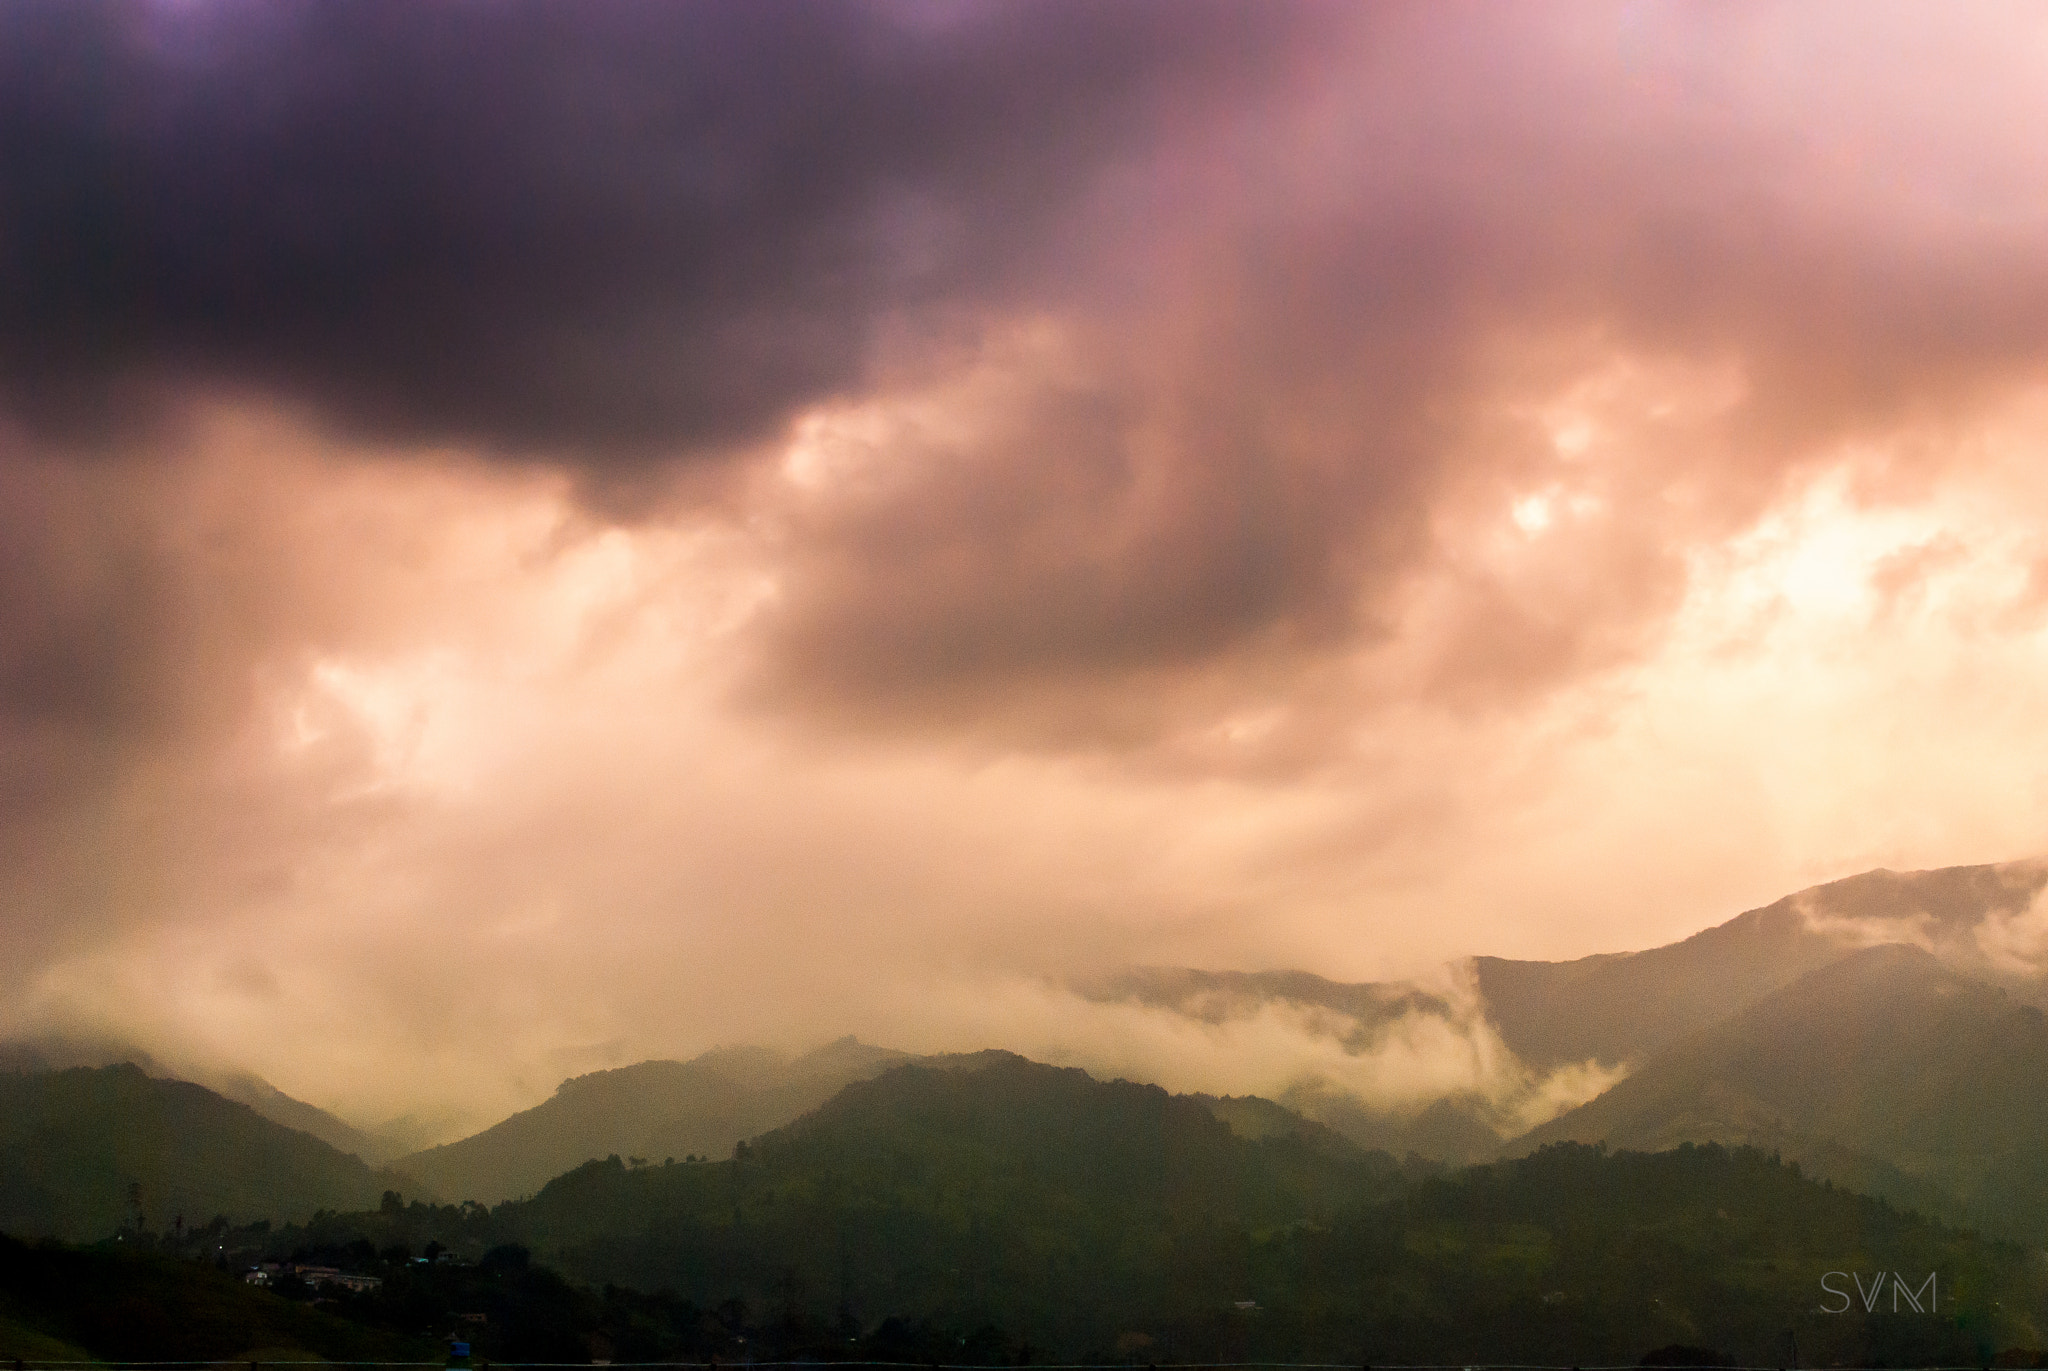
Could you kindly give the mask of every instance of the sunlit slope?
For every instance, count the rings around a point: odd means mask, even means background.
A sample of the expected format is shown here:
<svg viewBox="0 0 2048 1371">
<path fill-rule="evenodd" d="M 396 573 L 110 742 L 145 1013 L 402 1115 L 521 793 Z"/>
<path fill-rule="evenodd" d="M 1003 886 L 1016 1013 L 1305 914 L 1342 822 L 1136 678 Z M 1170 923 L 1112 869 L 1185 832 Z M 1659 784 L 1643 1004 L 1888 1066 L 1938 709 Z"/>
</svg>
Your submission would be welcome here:
<svg viewBox="0 0 2048 1371">
<path fill-rule="evenodd" d="M 1512 961 L 1484 956 L 1473 961 L 1488 1016 L 1515 1055 L 1539 1070 L 1592 1058 L 1611 1065 L 1638 1060 L 1864 945 L 1879 942 L 1928 942 L 1952 964 L 1976 974 L 1993 974 L 1977 935 L 2023 912 L 2048 880 L 2048 868 L 2036 861 L 1899 873 L 1880 869 L 1799 892 L 1676 943 L 1632 954 L 1601 955 L 1567 962 Z"/>
<path fill-rule="evenodd" d="M 727 1157 L 737 1141 L 779 1126 L 818 1106 L 852 1081 L 865 1079 L 906 1058 L 906 1054 L 865 1044 L 849 1037 L 792 1060 L 765 1049 L 729 1049 L 708 1053 L 688 1062 L 652 1061 L 564 1081 L 553 1098 L 460 1141 L 414 1153 L 392 1164 L 445 1200 L 471 1199 L 487 1204 L 534 1193 L 550 1179 L 589 1160 L 614 1156 L 652 1160 Z"/>
<path fill-rule="evenodd" d="M 1835 1179 L 1939 1212 L 1945 1209 L 2002 1232 L 2033 1238 L 2048 1230 L 2048 1023 L 2040 1009 L 1948 969 L 1927 952 L 1904 946 L 1881 946 L 1854 953 L 1791 984 L 1665 1050 L 1607 1093 L 1525 1136 L 1518 1150 L 1567 1139 L 1654 1150 L 1686 1141 L 1750 1142 L 1778 1149 Z"/>
<path fill-rule="evenodd" d="M 197 1225 L 220 1213 L 237 1220 L 302 1218 L 316 1210 L 371 1207 L 395 1179 L 307 1134 L 267 1120 L 248 1107 L 187 1082 L 154 1079 L 126 1064 L 52 1072 L 0 1074 L 0 1230 L 22 1236 L 106 1237 L 139 1216 L 156 1229 L 170 1226 L 178 1217 Z"/>
</svg>

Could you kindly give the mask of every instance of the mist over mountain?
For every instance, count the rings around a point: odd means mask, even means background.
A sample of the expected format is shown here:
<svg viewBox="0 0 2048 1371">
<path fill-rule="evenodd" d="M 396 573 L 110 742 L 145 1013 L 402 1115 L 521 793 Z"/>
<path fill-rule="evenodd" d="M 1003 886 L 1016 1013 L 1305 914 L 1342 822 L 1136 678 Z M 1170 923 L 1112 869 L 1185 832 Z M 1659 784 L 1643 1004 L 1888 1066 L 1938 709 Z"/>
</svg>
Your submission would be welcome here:
<svg viewBox="0 0 2048 1371">
<path fill-rule="evenodd" d="M 798 1120 L 756 1138 L 726 1167 L 590 1165 L 554 1181 L 517 1209 L 524 1232 L 546 1250 L 583 1252 L 571 1269 L 651 1281 L 653 1253 L 699 1222 L 724 1220 L 737 1195 L 743 1222 L 769 1223 L 793 1238 L 808 1228 L 800 1213 L 811 1200 L 875 1218 L 886 1232 L 895 1214 L 945 1216 L 948 1246 L 1009 1226 L 1026 1246 L 1045 1242 L 1068 1254 L 1119 1251 L 1150 1224 L 1247 1223 L 1262 1227 L 1327 1216 L 1362 1193 L 1392 1193 L 1400 1171 L 1394 1160 L 1309 1128 L 1245 1138 L 1203 1101 L 1132 1082 L 1099 1082 L 1081 1070 L 1039 1064 L 1003 1051 L 987 1052 L 908 1063 L 847 1087 Z M 862 1280 L 890 1284 L 886 1268 L 855 1256 Z M 1018 1273 L 983 1270 L 975 1279 L 999 1286 Z M 839 1255 L 820 1248 L 821 1282 Z M 954 1261 L 934 1256 L 919 1261 L 946 1270 Z"/>
<path fill-rule="evenodd" d="M 1389 983 L 1339 983 L 1305 971 L 1232 972 L 1165 967 L 1132 967 L 1104 976 L 1076 981 L 1074 988 L 1087 999 L 1109 1003 L 1124 1002 L 1164 1009 L 1213 1025 L 1222 1025 L 1276 1003 L 1329 1012 L 1328 1029 L 1350 1048 L 1368 1048 L 1375 1030 L 1413 1013 L 1447 1016 L 1454 1011 L 1447 997 L 1415 986 Z"/>
<path fill-rule="evenodd" d="M 0 0 L 0 1068 L 0 1226 L 196 1263 L 319 1251 L 390 1279 L 360 1312 L 409 1337 L 481 1321 L 528 1365 L 883 1362 L 1456 1364 L 2048 1364 L 2048 79 L 2048 9 L 2037 2 L 1302 0 Z M 1953 1279 L 1953 1306 L 1822 1319 L 1822 1275 Z M 29 1331 L 94 1358 L 107 1348 L 54 1315 Z M 301 1361 L 220 1339 L 188 1363 Z M 521 1343 L 511 1313 L 550 1301 L 560 1320 Z M 144 1290 L 150 1271 L 74 1263 Z"/>
<path fill-rule="evenodd" d="M 1501 1139 L 1525 1129 L 1522 1112 L 1533 1105 L 1547 1117 L 1540 1100 L 1547 1083 L 1491 1043 L 1479 1000 L 1464 977 L 1435 988 L 1405 983 L 1338 983 L 1305 971 L 1234 972 L 1162 967 L 1134 967 L 1072 983 L 1073 992 L 1092 1003 L 1125 1006 L 1202 1025 L 1222 1048 L 1236 1035 L 1256 1036 L 1266 1057 L 1267 1093 L 1290 1110 L 1322 1123 L 1362 1146 L 1462 1163 L 1492 1157 Z"/>
<path fill-rule="evenodd" d="M 1277 1094 L 1280 1104 L 1328 1127 L 1357 1144 L 1403 1156 L 1409 1153 L 1458 1165 L 1493 1159 L 1504 1137 L 1517 1131 L 1516 1121 L 1484 1096 L 1467 1091 L 1439 1098 L 1412 1112 L 1373 1108 L 1354 1094 L 1320 1079 L 1298 1081 Z"/>
<path fill-rule="evenodd" d="M 1043 1359 L 1628 1362 L 1654 1348 L 1681 1346 L 1767 1366 L 1795 1335 L 1803 1356 L 1822 1364 L 1985 1364 L 1997 1349 L 2038 1346 L 2048 1306 L 2034 1223 L 2048 1038 L 2040 1012 L 1912 947 L 1882 946 L 1855 952 L 1660 1052 L 1631 1078 L 1521 1143 L 1528 1156 L 1462 1171 L 1365 1148 L 1269 1099 L 1186 1095 L 994 1052 L 913 1059 L 847 1040 L 798 1059 L 748 1047 L 571 1079 L 550 1103 L 565 1117 L 586 1101 L 603 1127 L 688 1115 L 687 1106 L 782 1099 L 852 1069 L 863 1074 L 796 1118 L 706 1161 L 607 1154 L 498 1206 L 402 1202 L 371 1187 L 395 1180 L 192 1084 L 154 1080 L 133 1065 L 3 1077 L 0 1225 L 22 1231 L 24 1195 L 80 1234 L 118 1229 L 149 1247 L 158 1197 L 192 1212 L 299 1220 L 220 1233 L 223 1243 L 389 1272 L 391 1293 L 352 1296 L 339 1307 L 370 1326 L 416 1331 L 404 1256 L 438 1242 L 478 1268 L 449 1288 L 546 1290 L 555 1317 L 610 1321 L 650 1357 L 851 1355 L 914 1361 Z M 1820 1312 L 1827 1272 L 1940 1272 L 1938 1310 Z M 2002 1204 L 2027 1247 L 1985 1241 L 1940 1225 Z M 44 1317 L 28 1332 L 71 1340 L 79 1323 Z M 527 1254 L 589 1287 L 580 1296 L 538 1266 L 526 1276 Z M 1599 1146 L 1553 1141 L 1569 1125 L 1604 1134 Z M 1857 1193 L 1872 1187 L 1925 1218 Z"/>
<path fill-rule="evenodd" d="M 1923 943 L 1967 975 L 2017 987 L 2044 951 L 2025 888 L 1898 889 L 1899 908 L 1803 907 L 1741 948 L 1566 963 L 1672 941 L 1826 876 L 2022 855 L 2048 835 L 2048 756 L 2032 742 L 2048 680 L 2048 255 L 2039 248 L 2048 94 L 2029 5 L 1686 4 L 1131 0 L 799 0 L 616 4 L 46 0 L 0 7 L 0 1037 L 77 1024 L 135 1040 L 162 1064 L 243 1068 L 388 1146 L 378 1121 L 453 1107 L 480 1127 L 541 1103 L 564 1076 L 741 1042 L 795 1049 L 849 1033 L 927 1053 L 999 1048 L 1189 1092 L 1295 1099 L 1367 1137 L 1459 1154 L 1590 1099 L 1666 1043 L 1870 938 Z M 1248 980 L 1073 996 L 1062 983 L 1136 963 Z"/>
<path fill-rule="evenodd" d="M 1472 963 L 1488 1017 L 1515 1056 L 1539 1070 L 1584 1060 L 1620 1065 L 1643 1060 L 1657 1049 L 1864 946 L 1895 943 L 1923 946 L 1963 970 L 2036 986 L 2048 968 L 2048 919 L 2026 927 L 2035 901 L 2048 881 L 2048 863 L 2025 861 L 1904 873 L 1880 869 L 1803 890 L 1674 944 L 1635 953 L 1602 955 L 1558 963 L 1475 957 Z"/>
<path fill-rule="evenodd" d="M 196 1225 L 223 1214 L 233 1221 L 303 1218 L 316 1210 L 365 1208 L 403 1178 L 373 1168 L 305 1132 L 291 1129 L 193 1083 L 152 1078 L 136 1065 L 125 1063 L 98 1068 L 0 1073 L 0 1231 L 22 1237 L 107 1238 L 125 1225 L 169 1228 L 179 1221 Z"/>
<path fill-rule="evenodd" d="M 2048 1022 L 2039 1008 L 1951 970 L 1929 952 L 1906 945 L 1882 945 L 1849 954 L 1666 1048 L 1614 1089 L 1517 1140 L 1516 1151 L 1569 1139 L 1648 1151 L 1694 1142 L 1748 1143 L 1780 1151 L 1844 1185 L 2035 1242 L 2048 1223 Z"/>
<path fill-rule="evenodd" d="M 2048 1050 L 2024 1012 L 2043 986 L 2033 975 L 2047 866 L 2023 862 L 1912 873 L 1877 871 L 1799 892 L 1666 947 L 1555 964 L 1478 958 L 1439 985 L 1340 983 L 1307 973 L 1134 968 L 1075 986 L 1085 1002 L 1199 1027 L 1194 1042 L 1228 1050 L 1239 1034 L 1262 1033 L 1272 1093 L 1190 1092 L 1245 1136 L 1313 1135 L 1305 1119 L 1354 1145 L 1460 1165 L 1564 1138 L 1648 1149 L 1707 1140 L 1777 1149 L 1842 1184 L 1945 1217 L 2015 1232 L 2040 1211 L 2043 1182 L 2028 1143 L 2048 1133 L 2037 1084 Z M 394 1163 L 388 1181 L 412 1195 L 493 1203 L 533 1193 L 589 1159 L 724 1159 L 738 1142 L 786 1124 L 908 1056 L 847 1038 L 796 1058 L 764 1048 L 723 1048 L 686 1062 L 653 1061 L 565 1080 L 553 1098 L 462 1140 L 413 1152 Z M 368 1134 L 245 1073 L 219 1068 L 198 1075 L 216 1097 L 363 1158 L 389 1152 Z M 112 1059 L 138 1063 L 123 1079 L 171 1071 L 146 1053 L 117 1042 L 49 1037 L 0 1047 L 0 1061 L 21 1069 Z M 59 1221 L 54 1197 L 23 1202 L 62 1232 L 80 1232 L 127 1218 L 111 1173 L 94 1181 L 98 1198 Z M 243 1192 L 232 1214 L 295 1213 L 303 1190 L 286 1189 L 274 1203 Z M 377 1192 L 363 1167 L 333 1197 Z M 17 1166 L 12 1193 L 40 1194 Z M 1313 1043 L 1320 1057 L 1287 1055 Z"/>
<path fill-rule="evenodd" d="M 444 1200 L 471 1199 L 488 1204 L 534 1193 L 551 1179 L 589 1160 L 614 1155 L 654 1160 L 726 1157 L 739 1141 L 784 1124 L 825 1102 L 849 1082 L 864 1079 L 908 1058 L 906 1053 L 864 1044 L 850 1036 L 794 1058 L 761 1047 L 713 1050 L 687 1062 L 655 1061 L 579 1076 L 563 1082 L 552 1098 L 469 1137 L 403 1157 L 392 1163 Z"/>
<path fill-rule="evenodd" d="M 961 1046 L 1029 1047 L 1044 1057 L 1197 1093 L 1272 1098 L 1366 1146 L 1463 1163 L 1494 1156 L 1501 1144 L 1596 1096 L 1668 1044 L 1861 947 L 1892 942 L 1921 947 L 1963 974 L 2000 985 L 2020 1000 L 2048 1004 L 2047 864 L 2037 860 L 1916 872 L 1873 871 L 1799 891 L 1666 946 L 1555 963 L 1473 956 L 1427 981 L 1346 983 L 1297 969 L 1256 972 L 1137 966 L 1043 985 L 1028 1009 L 1055 1026 L 1009 1040 L 996 1025 Z M 288 1095 L 233 1063 L 190 1063 L 188 1053 L 151 1051 L 120 1037 L 49 1033 L 0 1045 L 0 1063 L 35 1069 L 132 1061 L 157 1077 L 189 1079 L 377 1165 L 401 1160 L 426 1194 L 496 1200 L 530 1192 L 556 1173 L 595 1156 L 723 1156 L 738 1139 L 788 1121 L 868 1065 L 836 1063 L 827 1051 L 802 1068 L 774 1052 L 729 1049 L 612 1080 L 602 1071 L 583 1079 L 574 1110 L 545 1100 L 524 1120 L 461 1137 L 453 1118 L 408 1116 L 369 1127 Z"/>
<path fill-rule="evenodd" d="M 1999 985 L 2019 1001 L 2048 1001 L 2048 863 L 2034 860 L 1916 872 L 1877 870 L 1803 890 L 1666 946 L 1555 963 L 1474 956 L 1439 987 L 1404 983 L 1341 984 L 1302 971 L 1212 972 L 1181 968 L 1135 968 L 1077 983 L 1077 992 L 1092 1001 L 1127 1004 L 1206 1025 L 1222 1039 L 1256 1025 L 1322 1045 L 1320 1057 L 1304 1048 L 1294 1077 L 1273 1082 L 1268 1094 L 1364 1145 L 1465 1163 L 1491 1157 L 1505 1141 L 1591 1099 L 1672 1044 L 1868 947 L 1894 945 L 1921 949 L 1931 964 Z M 1850 1155 L 1831 1142 L 1839 1171 L 1931 1205 L 1940 1195 L 1874 1155 Z M 1385 1083 L 1402 1072 L 1412 1079 L 1404 1096 Z M 1704 1137 L 1765 1137 L 1724 1131 Z M 1802 1156 L 1823 1145 L 1808 1138 Z M 1418 1057 L 1437 1069 L 1417 1071 Z"/>
<path fill-rule="evenodd" d="M 252 1072 L 228 1067 L 166 1063 L 134 1043 L 91 1035 L 48 1033 L 0 1043 L 0 1071 L 43 1072 L 72 1068 L 130 1064 L 156 1079 L 192 1081 L 227 1099 L 244 1104 L 266 1119 L 311 1135 L 374 1166 L 418 1147 L 417 1126 L 411 1119 L 400 1119 L 366 1132 L 326 1110 L 288 1095 Z"/>
</svg>

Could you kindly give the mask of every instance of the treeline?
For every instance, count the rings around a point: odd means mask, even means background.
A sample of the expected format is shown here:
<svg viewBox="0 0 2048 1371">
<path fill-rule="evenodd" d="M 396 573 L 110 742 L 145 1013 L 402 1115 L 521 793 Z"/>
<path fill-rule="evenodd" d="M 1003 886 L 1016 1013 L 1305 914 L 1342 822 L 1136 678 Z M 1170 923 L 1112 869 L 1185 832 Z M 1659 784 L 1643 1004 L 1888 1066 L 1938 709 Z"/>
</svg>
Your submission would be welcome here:
<svg viewBox="0 0 2048 1371">
<path fill-rule="evenodd" d="M 412 1255 L 397 1245 L 378 1252 L 365 1240 L 292 1248 L 268 1287 L 258 1288 L 217 1264 L 138 1249 L 124 1241 L 79 1248 L 50 1239 L 31 1244 L 0 1235 L 0 1358 L 25 1360 L 439 1362 L 459 1337 L 474 1359 L 503 1362 L 698 1361 L 790 1358 L 823 1361 L 994 1362 L 1027 1365 L 1036 1353 L 1028 1343 L 990 1327 L 962 1333 L 924 1321 L 885 1318 L 871 1328 L 819 1325 L 786 1308 L 756 1307 L 736 1295 L 705 1308 L 673 1293 L 574 1284 L 512 1244 L 492 1249 L 476 1261 Z M 379 1280 L 375 1287 L 359 1291 L 308 1282 L 290 1269 L 296 1264 L 338 1267 Z"/>
<path fill-rule="evenodd" d="M 1572 1145 L 1441 1177 L 1376 1154 L 1293 1138 L 1240 1139 L 1190 1100 L 995 1055 L 959 1065 L 905 1068 L 850 1089 L 827 1108 L 721 1162 L 634 1166 L 613 1157 L 559 1177 L 531 1200 L 494 1207 L 387 1204 L 268 1234 L 272 1252 L 343 1265 L 436 1245 L 477 1264 L 473 1279 L 432 1266 L 431 1280 L 545 1280 L 530 1259 L 519 1278 L 490 1250 L 516 1244 L 590 1291 L 578 1317 L 632 1360 L 687 1356 L 850 1359 L 1009 1360 L 1625 1363 L 1668 1344 L 1708 1349 L 1748 1363 L 1984 1365 L 2002 1350 L 2042 1346 L 2048 1295 L 2038 1254 L 1971 1236 L 1808 1178 L 1768 1154 L 1708 1146 L 1646 1156 Z M 1822 1312 L 1828 1272 L 1938 1274 L 1939 1307 Z M 388 1319 L 365 1297 L 343 1307 L 364 1320 Z M 380 1300 L 392 1306 L 405 1286 L 388 1280 Z"/>
</svg>

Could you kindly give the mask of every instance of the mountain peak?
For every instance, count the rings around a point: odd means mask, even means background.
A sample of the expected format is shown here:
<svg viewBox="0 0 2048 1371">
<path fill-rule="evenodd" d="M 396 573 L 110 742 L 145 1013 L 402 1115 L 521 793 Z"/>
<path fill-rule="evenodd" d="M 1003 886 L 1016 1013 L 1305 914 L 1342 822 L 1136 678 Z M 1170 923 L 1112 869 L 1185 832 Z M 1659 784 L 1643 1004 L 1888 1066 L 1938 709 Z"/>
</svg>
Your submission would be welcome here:
<svg viewBox="0 0 2048 1371">
<path fill-rule="evenodd" d="M 467 1138 L 411 1154 L 395 1164 L 444 1199 L 472 1199 L 490 1204 L 537 1191 L 552 1178 L 589 1160 L 614 1154 L 652 1159 L 728 1156 L 737 1142 L 783 1124 L 822 1103 L 847 1084 L 871 1076 L 907 1058 L 907 1054 L 865 1044 L 849 1035 L 795 1059 L 775 1049 L 745 1046 L 718 1047 L 686 1062 L 663 1058 L 589 1073 L 564 1081 L 552 1098 Z"/>
</svg>

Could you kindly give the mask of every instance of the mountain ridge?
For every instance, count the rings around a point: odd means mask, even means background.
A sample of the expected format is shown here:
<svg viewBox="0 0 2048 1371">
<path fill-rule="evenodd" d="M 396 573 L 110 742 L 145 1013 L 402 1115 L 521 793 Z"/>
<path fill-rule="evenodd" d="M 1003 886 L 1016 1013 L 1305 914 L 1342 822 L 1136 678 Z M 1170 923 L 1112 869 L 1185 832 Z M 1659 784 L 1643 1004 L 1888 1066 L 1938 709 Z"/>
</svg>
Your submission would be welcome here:
<svg viewBox="0 0 2048 1371">
<path fill-rule="evenodd" d="M 367 1206 L 404 1178 L 372 1167 L 305 1132 L 289 1128 L 195 1083 L 151 1077 L 132 1062 L 45 1072 L 0 1072 L 0 1230 L 22 1236 L 99 1240 L 130 1224 L 202 1223 L 221 1213 L 233 1220 L 298 1218 L 317 1210 Z"/>
<path fill-rule="evenodd" d="M 0 1071 L 24 1073 L 130 1064 L 155 1079 L 188 1081 L 253 1109 L 256 1113 L 286 1127 L 308 1133 L 340 1151 L 358 1156 L 370 1165 L 379 1165 L 406 1149 L 392 1146 L 376 1133 L 361 1129 L 327 1110 L 288 1095 L 254 1072 L 240 1069 L 169 1065 L 132 1042 L 99 1036 L 51 1033 L 0 1041 Z"/>
<path fill-rule="evenodd" d="M 793 1059 L 764 1048 L 721 1048 L 685 1062 L 659 1059 L 565 1079 L 550 1099 L 460 1140 L 398 1158 L 391 1164 L 443 1199 L 469 1199 L 488 1204 L 533 1194 L 555 1177 L 587 1161 L 615 1154 L 656 1161 L 694 1156 L 723 1157 L 742 1140 L 785 1123 L 824 1102 L 841 1087 L 909 1059 L 909 1054 L 865 1044 L 849 1035 Z"/>
<path fill-rule="evenodd" d="M 1370 1104 L 1336 1081 L 1309 1073 L 1267 1093 L 1359 1143 L 1461 1163 L 1493 1157 L 1524 1128 L 1513 1116 L 1547 1075 L 1593 1066 L 1606 1075 L 1635 1069 L 1669 1045 L 1871 944 L 1924 946 L 1944 964 L 2031 1002 L 2048 1004 L 2048 911 L 2038 907 L 2048 889 L 2048 859 L 1903 871 L 1879 868 L 1805 888 L 1664 945 L 1553 962 L 1474 956 L 1459 964 L 1469 971 L 1470 999 L 1404 982 L 1339 982 L 1301 971 L 1222 972 L 1140 966 L 1074 983 L 1083 998 L 1173 1013 L 1213 1028 L 1284 1005 L 1304 1028 L 1350 1056 L 1368 1055 L 1409 1016 L 1435 1018 L 1453 1035 L 1493 1034 L 1528 1077 L 1505 1082 L 1505 1100 L 1471 1086 L 1399 1107 Z M 1912 1188 L 1900 1175 L 1886 1182 L 1898 1194 Z M 1868 1156 L 1861 1165 L 1881 1171 L 1885 1163 Z"/>
<path fill-rule="evenodd" d="M 1513 1140 L 1515 1154 L 1561 1140 L 1652 1150 L 1689 1142 L 1752 1143 L 1776 1148 L 1845 1183 L 2013 1236 L 2036 1234 L 2048 1220 L 2048 1164 L 2040 1155 L 2048 1131 L 2048 1015 L 2004 990 L 1958 973 L 1925 949 L 1890 943 L 1853 952 L 1677 1041 L 1599 1097 Z"/>
</svg>

